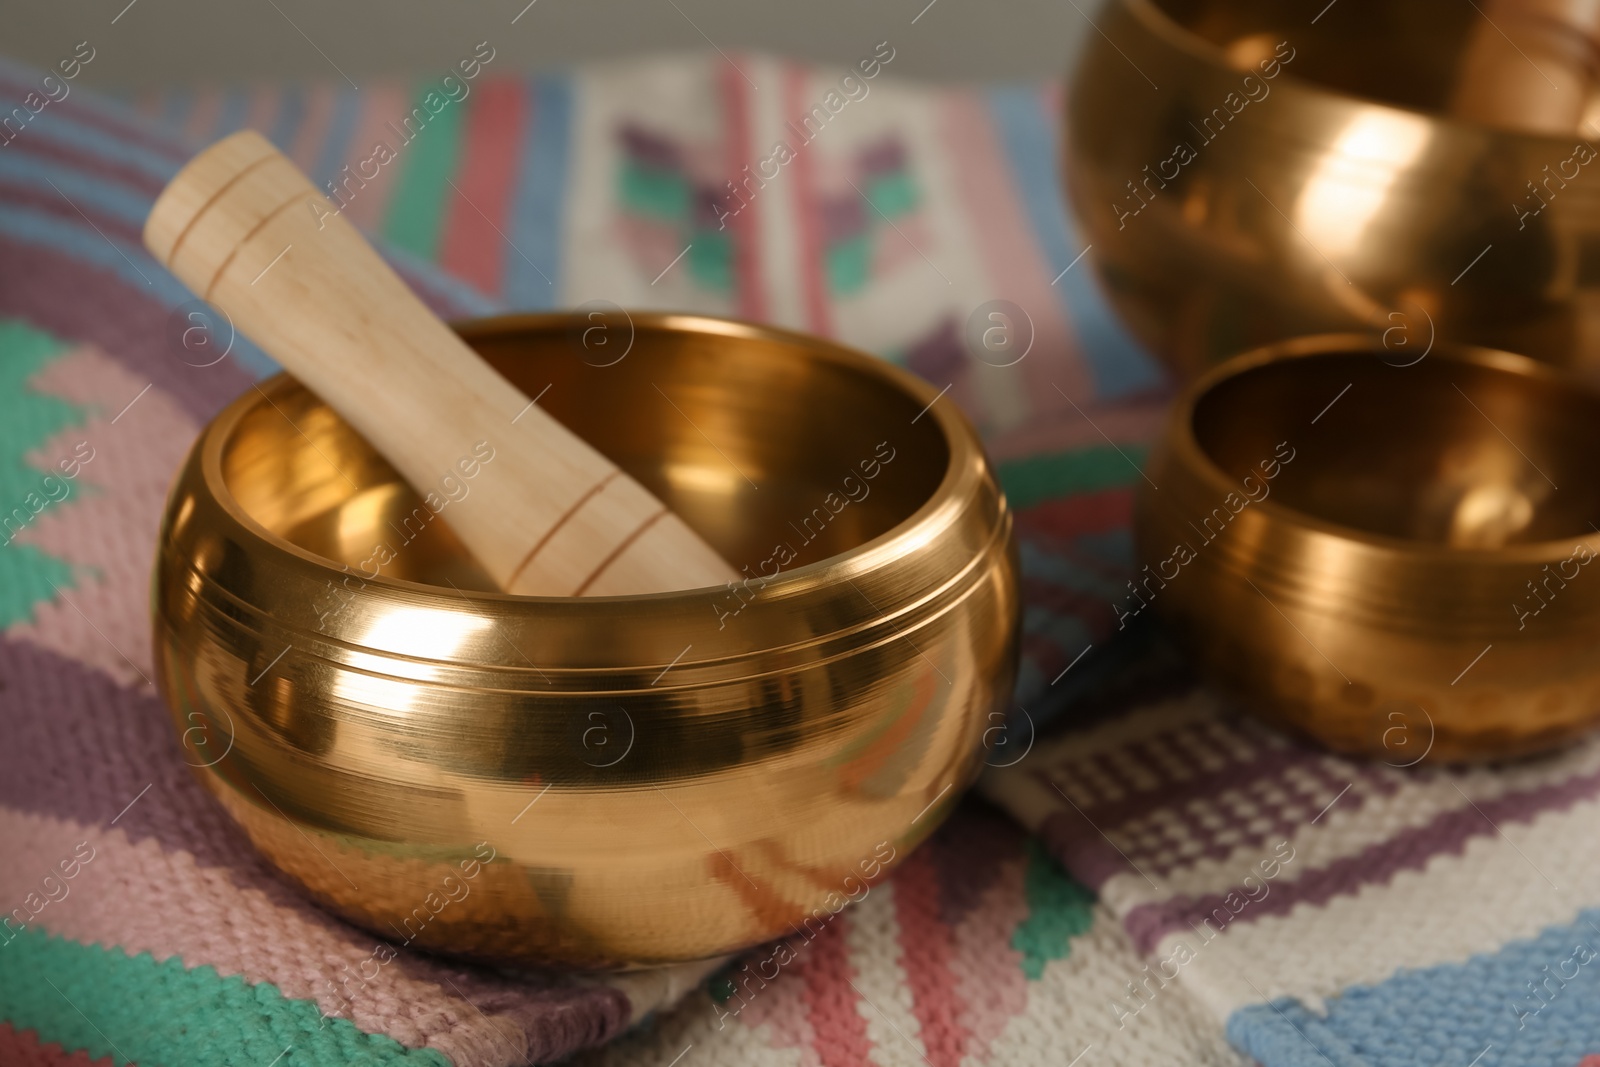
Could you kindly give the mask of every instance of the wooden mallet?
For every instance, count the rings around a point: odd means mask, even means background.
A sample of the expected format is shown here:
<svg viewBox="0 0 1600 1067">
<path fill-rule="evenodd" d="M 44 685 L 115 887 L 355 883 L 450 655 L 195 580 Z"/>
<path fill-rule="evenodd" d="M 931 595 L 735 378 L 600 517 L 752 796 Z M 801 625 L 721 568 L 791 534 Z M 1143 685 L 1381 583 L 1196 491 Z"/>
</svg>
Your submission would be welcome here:
<svg viewBox="0 0 1600 1067">
<path fill-rule="evenodd" d="M 423 489 L 436 484 L 484 439 L 496 450 L 471 494 L 451 504 L 448 523 L 487 571 L 508 592 L 535 595 L 627 594 L 725 584 L 739 575 L 658 499 L 546 414 L 479 357 L 428 309 L 297 168 L 260 135 L 247 129 L 217 142 L 190 161 L 159 195 L 144 227 L 144 243 L 156 258 L 335 410 L 412 484 Z"/>
</svg>

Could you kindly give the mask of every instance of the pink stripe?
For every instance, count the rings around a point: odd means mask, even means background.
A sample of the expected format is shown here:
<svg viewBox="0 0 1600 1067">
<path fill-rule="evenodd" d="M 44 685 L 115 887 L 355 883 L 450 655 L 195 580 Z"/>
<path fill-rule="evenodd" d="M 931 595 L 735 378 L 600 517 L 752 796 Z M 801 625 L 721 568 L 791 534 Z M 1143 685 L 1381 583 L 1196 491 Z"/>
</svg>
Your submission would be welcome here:
<svg viewBox="0 0 1600 1067">
<path fill-rule="evenodd" d="M 224 94 L 219 90 L 207 90 L 197 94 L 189 113 L 184 123 L 184 131 L 186 136 L 199 143 L 208 143 L 215 137 L 220 118 Z"/>
<path fill-rule="evenodd" d="M 951 934 L 954 953 L 951 968 L 956 980 L 955 995 L 965 1003 L 964 1021 L 971 1032 L 967 1052 L 975 1062 L 989 1062 L 990 1044 L 1000 1038 L 1012 1019 L 1025 1013 L 1028 1006 L 1027 980 L 1022 968 L 1022 953 L 1012 945 L 1013 933 L 1029 914 L 1025 885 L 1026 856 L 1014 854 L 1002 861 L 998 877 L 979 902 L 954 927 Z"/>
<path fill-rule="evenodd" d="M 966 1006 L 957 991 L 958 978 L 951 968 L 954 954 L 952 931 L 939 915 L 939 873 L 933 861 L 931 849 L 922 849 L 906 859 L 894 882 L 894 895 L 906 981 L 912 996 L 912 1009 L 920 1024 L 922 1040 L 930 1067 L 959 1067 L 966 1050 L 970 1033 L 964 1021 Z"/>
<path fill-rule="evenodd" d="M 140 93 L 134 102 L 134 109 L 137 114 L 152 122 L 158 122 L 164 111 L 168 92 L 158 90 Z"/>
<path fill-rule="evenodd" d="M 312 173 L 318 162 L 332 122 L 336 93 L 332 84 L 321 84 L 307 90 L 306 111 L 293 145 L 288 154 L 301 169 L 308 173 Z"/>
<path fill-rule="evenodd" d="M 766 316 L 766 291 L 762 275 L 757 211 L 762 210 L 758 198 L 754 198 L 730 219 L 734 265 L 734 279 L 737 313 L 741 318 L 761 321 Z M 727 159 L 726 171 L 737 184 L 744 167 L 754 159 L 751 132 L 750 88 L 740 71 L 730 62 L 721 66 L 720 76 L 725 108 Z"/>
<path fill-rule="evenodd" d="M 1084 399 L 1087 394 L 1062 387 L 1093 421 L 1089 422 L 1065 404 L 1047 383 L 1044 387 L 1066 411 L 1045 421 L 1033 421 L 1014 430 L 991 436 L 985 441 L 986 451 L 997 461 L 1064 452 L 1086 447 L 1104 447 L 1102 431 L 1119 445 L 1148 443 L 1155 439 L 1166 417 L 1167 399 L 1164 394 L 1146 394 L 1101 407 Z M 1050 354 L 1040 351 L 1036 348 L 1018 367 L 1026 366 L 1037 356 L 1048 364 Z M 1130 468 L 1129 476 L 1138 479 Z"/>
<path fill-rule="evenodd" d="M 77 1049 L 69 1055 L 60 1043 L 40 1044 L 38 1032 L 31 1030 L 16 1031 L 9 1022 L 0 1022 L 0 1063 L 10 1067 L 115 1067 L 115 1061 L 110 1054 L 91 1062 L 85 1050 Z"/>
<path fill-rule="evenodd" d="M 31 618 L 13 625 L 6 633 L 100 670 L 127 686 L 139 686 L 152 672 L 148 602 L 150 562 L 156 550 L 157 522 L 171 480 L 200 427 L 167 392 L 138 376 L 94 346 L 75 348 L 43 367 L 28 383 L 32 390 L 93 412 L 83 423 L 57 432 L 26 457 L 36 470 L 53 470 L 83 442 L 90 448 L 68 495 L 42 512 L 15 537 L 73 565 L 76 584 L 68 602 L 58 597 L 37 605 Z"/>
<path fill-rule="evenodd" d="M 980 100 L 968 93 L 943 93 L 941 130 L 954 168 L 957 190 L 973 223 L 972 231 L 994 290 L 1024 309 L 1034 324 L 1034 342 L 1028 356 L 1013 369 L 1027 378 L 1035 408 L 1067 407 L 1052 387 L 1052 381 L 1069 395 L 1087 397 L 1094 393 L 1093 381 L 1051 282 L 1052 274 L 1031 229 L 1005 161 L 1008 157 Z"/>
<path fill-rule="evenodd" d="M 803 964 L 796 963 L 748 1001 L 736 994 L 718 1009 L 719 1030 L 728 1022 L 719 1014 L 724 1012 L 737 1018 L 741 1024 L 753 1027 L 765 1027 L 772 1047 L 803 1050 L 802 1062 L 812 1067 L 817 1063 L 813 1050 L 816 1046 L 816 1035 L 807 1008 L 808 991 L 803 976 Z M 802 960 L 807 958 L 807 943 L 802 936 L 788 942 Z M 744 977 L 741 973 L 735 973 L 734 978 Z M 762 955 L 758 949 L 757 960 Z"/>
<path fill-rule="evenodd" d="M 832 336 L 834 332 L 828 296 L 826 267 L 823 252 L 823 221 L 816 193 L 816 177 L 809 145 L 801 144 L 794 163 L 795 197 L 801 253 L 800 268 L 804 305 L 809 331 L 824 336 Z M 796 64 L 785 64 L 784 110 L 795 116 L 804 114 L 806 107 L 806 68 Z"/>
<path fill-rule="evenodd" d="M 355 168 L 361 162 L 371 157 L 375 147 L 381 143 L 397 154 L 407 150 L 389 123 L 397 124 L 409 112 L 411 94 L 402 86 L 388 85 L 367 88 L 361 92 L 360 113 L 355 132 L 349 144 L 347 158 L 340 163 Z M 366 184 L 349 202 L 345 215 L 358 226 L 373 232 L 380 228 L 401 160 L 396 159 L 379 168 L 378 176 Z"/>
<path fill-rule="evenodd" d="M 480 85 L 477 95 L 466 107 L 463 155 L 456 190 L 451 191 L 447 205 L 438 266 L 490 295 L 501 293 L 505 258 L 510 251 L 502 234 L 507 226 L 522 145 L 529 96 L 520 81 L 498 78 Z"/>
<path fill-rule="evenodd" d="M 811 943 L 812 954 L 803 969 L 806 986 L 805 999 L 816 1041 L 815 1050 L 824 1067 L 870 1067 L 872 1045 L 860 1007 L 860 999 L 852 984 L 857 975 L 849 960 L 846 926 L 856 918 L 847 912 L 838 915 L 830 926 Z"/>
<path fill-rule="evenodd" d="M 188 966 L 211 965 L 222 978 L 237 975 L 251 983 L 271 983 L 287 997 L 314 1001 L 325 1015 L 347 1018 L 363 1031 L 387 1035 L 406 1047 L 437 1049 L 459 1067 L 496 1067 L 531 1052 L 543 1059 L 551 1030 L 559 1030 L 564 1010 L 585 1011 L 569 997 L 527 982 L 524 995 L 501 982 L 481 979 L 473 969 L 400 951 L 399 956 L 381 964 L 372 959 L 377 939 L 305 903 L 292 907 L 276 904 L 259 890 L 240 888 L 230 870 L 198 867 L 189 853 L 164 851 L 153 839 L 131 844 L 120 829 L 106 829 L 0 807 L 0 838 L 7 842 L 7 863 L 0 866 L 0 900 L 23 905 L 28 925 L 81 943 L 120 948 L 132 956 L 147 951 L 157 961 L 178 957 Z M 87 842 L 94 852 L 66 884 L 68 894 L 57 901 L 44 901 L 38 880 L 72 857 L 79 842 Z M 599 1038 L 612 1020 L 595 1018 Z M 471 995 L 476 1011 L 461 1002 Z"/>
<path fill-rule="evenodd" d="M 276 86 L 262 85 L 250 90 L 250 104 L 245 117 L 244 127 L 254 129 L 266 136 L 270 135 L 281 107 L 284 90 Z"/>
</svg>

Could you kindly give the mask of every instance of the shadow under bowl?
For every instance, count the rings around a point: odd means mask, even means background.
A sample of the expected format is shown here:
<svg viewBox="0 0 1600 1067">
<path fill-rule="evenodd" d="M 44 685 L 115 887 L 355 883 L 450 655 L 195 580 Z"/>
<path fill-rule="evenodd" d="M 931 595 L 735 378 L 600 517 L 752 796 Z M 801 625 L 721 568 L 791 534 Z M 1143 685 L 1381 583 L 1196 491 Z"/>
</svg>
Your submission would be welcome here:
<svg viewBox="0 0 1600 1067">
<path fill-rule="evenodd" d="M 1358 334 L 1285 341 L 1230 361 L 1189 386 L 1174 406 L 1164 439 L 1153 455 L 1135 509 L 1140 570 L 1118 613 L 1124 625 L 1150 605 L 1170 626 L 1206 674 L 1259 711 L 1344 752 L 1369 755 L 1393 764 L 1509 757 L 1547 748 L 1577 736 L 1600 718 L 1600 570 L 1586 567 L 1600 549 L 1600 394 L 1535 361 L 1498 351 L 1440 344 L 1425 359 L 1402 367 L 1382 345 Z"/>
<path fill-rule="evenodd" d="M 267 858 L 329 908 L 391 943 L 500 962 L 610 969 L 710 957 L 792 932 L 810 933 L 870 887 L 937 825 L 981 766 L 992 717 L 1007 711 L 1018 658 L 1019 578 L 1010 514 L 971 425 L 921 381 L 872 357 L 787 332 L 693 315 L 637 314 L 609 323 L 611 347 L 591 345 L 589 318 L 561 315 L 509 317 L 461 325 L 463 337 L 525 393 L 669 504 L 751 579 L 735 586 L 626 597 L 522 598 L 496 592 L 449 529 L 449 503 L 474 489 L 459 471 L 421 498 L 333 412 L 287 376 L 245 394 L 204 429 L 173 487 L 159 544 L 153 610 L 159 682 L 196 773 Z M 516 432 L 508 423 L 480 429 L 488 446 Z"/>
</svg>

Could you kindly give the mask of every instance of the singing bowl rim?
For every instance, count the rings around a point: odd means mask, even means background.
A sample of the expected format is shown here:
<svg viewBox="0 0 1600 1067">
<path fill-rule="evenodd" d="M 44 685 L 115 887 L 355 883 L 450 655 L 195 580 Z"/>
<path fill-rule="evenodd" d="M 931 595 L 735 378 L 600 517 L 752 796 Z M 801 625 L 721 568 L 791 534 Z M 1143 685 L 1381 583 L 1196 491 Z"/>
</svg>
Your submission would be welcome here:
<svg viewBox="0 0 1600 1067">
<path fill-rule="evenodd" d="M 1215 365 L 1186 385 L 1173 404 L 1162 445 L 1172 466 L 1220 497 L 1238 488 L 1201 444 L 1194 433 L 1194 412 L 1203 398 L 1222 384 L 1265 367 L 1331 355 L 1377 354 L 1387 351 L 1378 339 L 1361 333 L 1327 333 L 1296 337 L 1256 347 Z M 1575 544 L 1585 543 L 1600 551 L 1600 532 L 1486 548 L 1462 547 L 1381 534 L 1338 523 L 1270 498 L 1251 504 L 1263 521 L 1310 535 L 1330 537 L 1391 559 L 1401 566 L 1421 562 L 1470 565 L 1509 564 L 1521 567 L 1566 559 Z M 1508 351 L 1438 339 L 1423 359 L 1436 357 L 1498 371 L 1570 390 L 1580 390 L 1600 404 L 1600 390 L 1552 365 Z"/>
<path fill-rule="evenodd" d="M 789 603 L 808 597 L 828 597 L 841 580 L 855 579 L 892 565 L 936 538 L 929 534 L 954 523 L 991 466 L 975 428 L 955 404 L 938 404 L 941 394 L 921 379 L 886 360 L 826 338 L 751 321 L 690 312 L 626 310 L 632 326 L 669 332 L 714 334 L 730 341 L 763 340 L 804 349 L 806 359 L 821 359 L 880 380 L 887 386 L 925 404 L 923 415 L 935 421 L 949 454 L 940 482 L 918 508 L 883 533 L 848 550 L 777 574 L 762 586 L 766 598 Z M 285 371 L 245 391 L 204 427 L 198 442 L 200 476 L 208 494 L 235 526 L 235 534 L 256 542 L 263 550 L 286 554 L 317 570 L 314 578 L 336 580 L 349 572 L 327 558 L 286 540 L 253 518 L 229 489 L 222 458 L 242 420 L 278 391 L 299 383 Z M 473 602 L 531 611 L 543 608 L 605 615 L 624 605 L 694 603 L 703 614 L 703 599 L 723 586 L 705 586 L 648 593 L 580 597 L 512 594 L 494 590 L 472 590 Z M 468 343 L 504 334 L 554 333 L 587 322 L 575 310 L 477 316 L 448 323 Z M 403 596 L 433 598 L 451 594 L 442 587 L 381 574 L 371 577 L 361 573 L 363 588 Z M 1007 524 L 1002 519 L 990 532 L 990 540 L 1005 536 Z M 1004 493 L 995 482 L 1002 512 L 1007 509 Z M 983 557 L 986 546 L 973 551 L 973 560 Z"/>
<path fill-rule="evenodd" d="M 1379 108 L 1437 123 L 1465 134 L 1492 139 L 1513 138 L 1554 151 L 1570 148 L 1570 137 L 1495 125 L 1438 111 L 1428 110 L 1371 96 L 1348 92 L 1284 69 L 1278 77 L 1287 79 L 1288 86 L 1325 106 L 1330 105 L 1353 112 L 1364 109 Z M 1109 8 L 1121 7 L 1154 38 L 1218 73 L 1248 74 L 1249 70 L 1231 63 L 1222 47 L 1189 29 L 1169 14 L 1157 0 L 1110 0 Z M 1099 47 L 1091 42 L 1085 47 Z"/>
</svg>

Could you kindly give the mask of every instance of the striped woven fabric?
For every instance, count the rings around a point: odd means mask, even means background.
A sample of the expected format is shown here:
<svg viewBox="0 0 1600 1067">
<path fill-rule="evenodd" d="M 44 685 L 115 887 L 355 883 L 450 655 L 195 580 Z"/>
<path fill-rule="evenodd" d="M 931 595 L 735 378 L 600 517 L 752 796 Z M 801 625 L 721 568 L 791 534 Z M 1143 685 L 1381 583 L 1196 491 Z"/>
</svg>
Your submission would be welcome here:
<svg viewBox="0 0 1600 1067">
<path fill-rule="evenodd" d="M 44 471 L 76 458 L 81 472 L 0 554 L 0 673 L 9 745 L 0 753 L 0 836 L 17 862 L 0 871 L 0 899 L 20 904 L 0 956 L 0 1061 L 302 1064 L 409 1061 L 504 1065 L 570 1054 L 613 1064 L 903 1064 L 1236 1063 L 1241 1051 L 1263 1064 L 1581 1064 L 1600 1044 L 1584 931 L 1589 920 L 1597 753 L 1591 746 L 1522 767 L 1458 774 L 1359 766 L 1299 747 L 1199 691 L 1159 636 L 1137 625 L 1118 633 L 1111 604 L 1130 572 L 1130 490 L 1163 406 L 1162 379 L 1099 302 L 1060 200 L 1053 156 L 1059 94 L 1041 86 L 954 90 L 898 85 L 887 45 L 870 80 L 754 56 L 668 58 L 528 79 L 498 78 L 492 58 L 453 96 L 438 82 L 167 93 L 105 106 L 76 91 L 0 148 L 0 505 L 34 491 Z M 965 408 L 985 434 L 1017 513 L 1027 599 L 1019 708 L 980 790 L 1015 820 L 975 799 L 859 905 L 780 958 L 771 947 L 705 972 L 561 982 L 403 956 L 346 1002 L 337 990 L 372 940 L 309 907 L 265 869 L 193 782 L 148 685 L 145 581 L 165 482 L 203 419 L 272 365 L 254 349 L 199 371 L 173 357 L 165 331 L 185 292 L 139 250 L 136 232 L 155 190 L 196 145 L 248 124 L 274 137 L 360 225 L 381 236 L 427 298 L 451 314 L 608 301 L 742 315 L 838 337 L 917 370 Z M 0 93 L 22 99 L 33 75 L 0 67 Z"/>
<path fill-rule="evenodd" d="M 943 1041 L 941 1060 L 1041 1038 L 1028 1025 L 1135 960 L 1125 935 L 1052 860 L 994 813 L 966 815 L 868 904 L 833 924 L 757 1007 L 739 1011 L 738 967 L 705 984 L 706 967 L 582 982 L 511 976 L 407 954 L 368 979 L 372 939 L 311 907 L 261 862 L 193 780 L 149 682 L 146 582 L 164 491 L 184 451 L 208 416 L 275 366 L 246 343 L 212 368 L 186 364 L 169 333 L 190 295 L 141 251 L 137 233 L 154 194 L 200 142 L 252 121 L 327 183 L 373 157 L 373 137 L 399 152 L 371 181 L 336 185 L 341 207 L 378 234 L 423 296 L 448 315 L 609 300 L 758 315 L 855 339 L 938 378 L 1010 449 L 1006 477 L 1047 559 L 1050 538 L 1106 535 L 1113 559 L 1132 468 L 1099 438 L 1057 426 L 1073 402 L 1100 413 L 1124 439 L 1143 437 L 1157 409 L 1133 378 L 1084 366 L 1068 324 L 1072 256 L 1043 152 L 1018 156 L 1037 171 L 1032 202 L 1013 187 L 1014 163 L 947 172 L 961 129 L 991 130 L 990 115 L 1011 114 L 1020 146 L 1046 136 L 1052 98 L 1034 89 L 955 97 L 937 124 L 924 95 L 881 80 L 856 108 L 877 125 L 853 132 L 843 119 L 816 135 L 806 214 L 778 182 L 753 193 L 726 235 L 696 213 L 713 175 L 757 139 L 725 144 L 736 114 L 753 123 L 759 110 L 719 65 L 695 59 L 522 82 L 487 78 L 405 141 L 371 110 L 390 100 L 402 128 L 410 93 L 375 84 L 355 93 L 297 88 L 107 104 L 75 90 L 0 144 L 0 500 L 27 513 L 0 553 L 0 699 L 9 742 L 0 752 L 0 834 L 11 862 L 0 868 L 0 900 L 10 912 L 0 937 L 0 1062 L 291 1065 L 413 1061 L 481 1066 L 546 1060 L 602 1044 L 692 990 L 689 1003 L 617 1054 L 699 1021 L 703 1056 L 755 1042 L 781 1061 L 897 1056 Z M 1031 278 L 1036 336 L 1021 369 L 971 365 L 960 334 L 981 302 L 1019 290 L 991 272 Z M 1036 578 L 1028 669 L 1034 694 L 1086 640 L 1070 583 L 1109 580 L 1073 572 Z M 911 996 L 893 939 L 873 949 L 861 937 L 885 920 L 934 952 L 909 969 L 931 978 L 916 1009 L 938 1032 L 911 1027 L 911 1045 L 860 1014 L 868 997 L 887 1008 Z M 1183 1061 L 1226 1056 L 1220 1034 L 1176 1010 L 1174 1029 L 1149 1045 Z M 822 100 L 837 78 L 750 58 L 746 70 Z M 1092 492 L 1100 502 L 1054 519 L 1049 495 L 1067 484 Z M 3 67 L 0 93 L 24 100 L 37 75 Z M 963 882 L 966 850 L 1004 844 L 979 856 L 988 876 Z M 42 479 L 65 461 L 75 472 L 64 495 Z M 921 255 L 950 241 L 979 262 Z M 998 229 L 976 215 L 987 197 L 1006 211 Z M 1051 252 L 1027 235 L 1039 225 L 1062 238 Z M 851 181 L 872 199 L 850 207 Z"/>
</svg>

